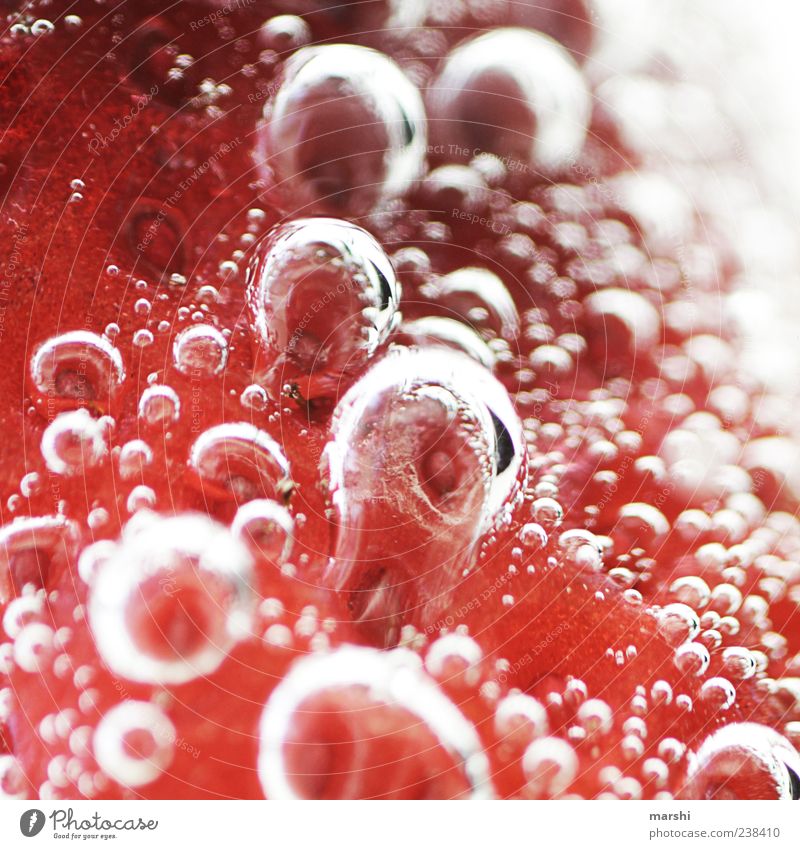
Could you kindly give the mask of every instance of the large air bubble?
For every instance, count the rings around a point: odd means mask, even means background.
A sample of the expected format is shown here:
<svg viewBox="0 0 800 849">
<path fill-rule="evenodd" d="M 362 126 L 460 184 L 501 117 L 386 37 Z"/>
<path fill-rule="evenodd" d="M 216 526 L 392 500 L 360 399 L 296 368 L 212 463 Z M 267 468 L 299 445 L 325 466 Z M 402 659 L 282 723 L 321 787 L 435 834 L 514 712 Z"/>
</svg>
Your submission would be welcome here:
<svg viewBox="0 0 800 849">
<path fill-rule="evenodd" d="M 116 705 L 103 716 L 94 735 L 93 747 L 96 760 L 106 774 L 123 786 L 138 787 L 149 784 L 158 778 L 173 760 L 177 738 L 175 727 L 160 707 L 150 702 L 128 700 Z"/>
<path fill-rule="evenodd" d="M 125 378 L 125 370 L 120 352 L 106 338 L 87 331 L 78 330 L 69 332 L 52 338 L 38 348 L 30 363 L 30 377 L 36 403 L 46 412 L 81 407 L 108 409 Z"/>
<path fill-rule="evenodd" d="M 60 413 L 48 426 L 43 433 L 41 443 L 41 453 L 47 467 L 52 473 L 69 477 L 83 475 L 101 464 L 108 456 L 108 441 L 110 422 L 107 418 L 94 419 L 85 407 L 68 412 Z"/>
<path fill-rule="evenodd" d="M 167 518 L 141 513 L 129 523 L 115 551 L 104 559 L 92 581 L 89 600 L 89 620 L 100 654 L 115 674 L 138 682 L 176 685 L 214 672 L 237 641 L 248 634 L 253 601 L 251 587 L 252 558 L 247 549 L 225 527 L 204 516 L 193 514 Z"/>
<path fill-rule="evenodd" d="M 258 248 L 248 274 L 248 303 L 254 335 L 265 356 L 268 375 L 266 382 L 275 395 L 285 387 L 305 399 L 335 396 L 343 378 L 349 373 L 359 370 L 385 340 L 400 318 L 397 310 L 400 293 L 392 266 L 382 248 L 371 235 L 361 228 L 342 220 L 317 218 L 298 220 L 276 228 Z"/>
<path fill-rule="evenodd" d="M 259 776 L 266 796 L 272 799 L 435 798 L 490 798 L 493 794 L 486 757 L 475 728 L 422 670 L 417 657 L 403 649 L 387 653 L 364 648 L 348 647 L 327 655 L 311 656 L 297 662 L 268 699 L 260 724 Z"/>
<path fill-rule="evenodd" d="M 454 316 L 479 331 L 489 339 L 499 337 L 512 342 L 519 332 L 520 319 L 512 296 L 500 278 L 489 270 L 479 267 L 465 267 L 442 276 L 425 288 L 425 295 Z"/>
<path fill-rule="evenodd" d="M 563 167 L 580 156 L 586 134 L 590 111 L 590 96 L 582 75 L 567 51 L 559 44 L 543 34 L 519 28 L 495 29 L 457 46 L 447 57 L 439 74 L 427 93 L 433 149 L 447 159 L 468 160 L 482 152 L 492 153 L 506 161 L 513 170 L 538 172 Z"/>
<path fill-rule="evenodd" d="M 286 498 L 291 491 L 288 463 L 279 444 L 265 432 L 246 422 L 222 424 L 209 428 L 198 437 L 190 450 L 189 467 L 208 502 L 218 501 L 244 503 L 259 498 Z"/>
<path fill-rule="evenodd" d="M 445 608 L 456 580 L 474 564 L 480 539 L 491 529 L 505 525 L 519 501 L 526 468 L 521 424 L 503 387 L 471 358 L 453 351 L 432 349 L 394 349 L 348 392 L 337 407 L 332 424 L 332 439 L 324 451 L 323 470 L 329 484 L 336 526 L 329 579 L 335 588 L 345 593 L 353 615 L 378 644 L 393 644 L 402 621 L 428 617 Z M 424 598 L 417 596 L 416 585 L 425 583 Z"/>
<path fill-rule="evenodd" d="M 345 44 L 306 47 L 293 54 L 284 67 L 282 83 L 274 99 L 266 107 L 262 135 L 266 165 L 274 174 L 278 190 L 288 210 L 297 213 L 329 213 L 356 216 L 367 214 L 383 200 L 402 195 L 422 172 L 426 149 L 425 115 L 421 97 L 415 86 L 392 60 L 376 50 Z"/>
<path fill-rule="evenodd" d="M 78 541 L 77 524 L 61 515 L 45 515 L 47 516 L 19 518 L 0 529 L 0 605 L 4 605 L 12 598 L 19 595 L 25 585 L 31 585 L 37 589 L 49 588 L 55 577 L 53 573 L 60 563 L 74 556 Z"/>
<path fill-rule="evenodd" d="M 687 780 L 680 796 L 690 799 L 722 799 L 735 800 L 758 799 L 800 799 L 800 756 L 790 742 L 768 726 L 750 722 L 739 722 L 724 726 L 710 734 L 694 753 L 690 753 Z"/>
</svg>

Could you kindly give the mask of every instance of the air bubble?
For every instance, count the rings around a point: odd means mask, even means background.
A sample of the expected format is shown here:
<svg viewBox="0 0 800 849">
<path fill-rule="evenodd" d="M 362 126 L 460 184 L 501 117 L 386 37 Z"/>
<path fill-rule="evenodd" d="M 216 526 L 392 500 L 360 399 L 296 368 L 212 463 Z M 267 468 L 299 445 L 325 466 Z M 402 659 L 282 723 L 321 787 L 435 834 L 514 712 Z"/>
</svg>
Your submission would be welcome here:
<svg viewBox="0 0 800 849">
<path fill-rule="evenodd" d="M 179 684 L 215 671 L 234 644 L 248 632 L 252 603 L 250 588 L 252 560 L 247 550 L 224 527 L 200 514 L 163 518 L 140 512 L 139 521 L 129 523 L 114 553 L 103 561 L 92 582 L 89 599 L 89 620 L 99 651 L 110 668 L 117 674 L 142 683 Z"/>
<path fill-rule="evenodd" d="M 549 497 L 536 498 L 531 506 L 531 515 L 543 528 L 550 529 L 558 527 L 562 523 L 564 511 L 560 503 L 554 499 Z"/>
<path fill-rule="evenodd" d="M 680 761 L 684 754 L 686 749 L 685 745 L 673 737 L 664 737 L 658 745 L 658 754 L 667 764 L 674 764 Z"/>
<path fill-rule="evenodd" d="M 644 753 L 645 746 L 641 738 L 635 735 L 627 734 L 621 740 L 619 746 L 624 759 L 630 762 L 638 760 Z"/>
<path fill-rule="evenodd" d="M 726 648 L 723 652 L 722 659 L 723 669 L 728 676 L 739 681 L 748 679 L 754 676 L 757 670 L 756 658 L 752 652 L 743 646 L 734 646 Z"/>
<path fill-rule="evenodd" d="M 617 370 L 623 365 L 630 370 L 651 351 L 660 340 L 661 332 L 661 319 L 655 308 L 640 294 L 624 289 L 607 288 L 590 294 L 584 301 L 584 313 L 588 331 L 590 349 L 599 362 L 602 371 Z"/>
<path fill-rule="evenodd" d="M 153 333 L 149 330 L 145 328 L 136 330 L 133 336 L 132 340 L 134 347 L 141 348 L 147 347 L 153 343 L 154 339 Z"/>
<path fill-rule="evenodd" d="M 55 633 L 52 628 L 41 622 L 32 622 L 23 626 L 17 635 L 14 642 L 14 661 L 22 670 L 29 673 L 44 672 L 53 660 L 55 649 Z"/>
<path fill-rule="evenodd" d="M 212 326 L 204 324 L 198 324 L 183 330 L 176 339 L 173 348 L 173 359 L 176 367 L 183 375 L 195 378 L 210 378 L 219 374 L 226 366 L 228 355 L 228 344 L 221 332 Z"/>
<path fill-rule="evenodd" d="M 461 321 L 437 316 L 426 316 L 419 319 L 403 323 L 395 337 L 399 343 L 421 347 L 437 346 L 458 351 L 467 354 L 487 369 L 493 372 L 497 364 L 497 356 L 476 331 Z"/>
<path fill-rule="evenodd" d="M 561 45 L 541 33 L 515 28 L 494 30 L 457 46 L 447 57 L 439 74 L 427 94 L 433 141 L 441 143 L 452 158 L 469 159 L 481 152 L 493 153 L 517 169 L 530 168 L 536 172 L 560 167 L 577 159 L 583 146 L 590 112 L 590 96 L 579 70 Z"/>
<path fill-rule="evenodd" d="M 265 432 L 247 422 L 220 424 L 203 432 L 192 446 L 189 457 L 189 467 L 194 473 L 207 499 L 244 503 L 257 498 L 285 498 L 291 491 L 288 463 L 279 444 Z"/>
<path fill-rule="evenodd" d="M 0 529 L 0 605 L 6 604 L 10 599 L 19 594 L 25 585 L 30 584 L 38 588 L 48 587 L 54 577 L 52 573 L 59 558 L 69 558 L 74 554 L 78 538 L 77 527 L 73 522 L 60 515 L 19 518 Z"/>
<path fill-rule="evenodd" d="M 261 386 L 257 384 L 249 384 L 242 392 L 240 398 L 242 406 L 257 412 L 262 412 L 268 405 L 269 400 L 266 390 Z"/>
<path fill-rule="evenodd" d="M 711 596 L 711 592 L 706 582 L 701 578 L 697 576 L 685 576 L 675 580 L 670 587 L 670 592 L 678 601 L 683 603 L 694 609 L 701 609 L 707 605 Z"/>
<path fill-rule="evenodd" d="M 15 640 L 26 625 L 36 620 L 41 614 L 43 610 L 43 601 L 41 595 L 26 595 L 11 600 L 7 606 L 2 619 L 3 630 L 10 639 Z"/>
<path fill-rule="evenodd" d="M 360 369 L 386 339 L 399 320 L 397 310 L 400 294 L 392 266 L 382 248 L 369 233 L 349 222 L 325 218 L 295 220 L 274 230 L 257 249 L 248 276 L 248 303 L 255 337 L 265 353 L 269 370 L 269 385 L 273 390 L 287 383 L 295 385 L 303 399 L 336 395 L 343 376 Z"/>
<path fill-rule="evenodd" d="M 73 331 L 50 339 L 38 348 L 31 361 L 30 374 L 36 402 L 39 407 L 55 403 L 57 409 L 67 409 L 86 406 L 99 406 L 104 409 L 108 408 L 125 378 L 125 370 L 120 352 L 106 338 L 87 331 Z"/>
<path fill-rule="evenodd" d="M 710 657 L 708 649 L 702 644 L 695 642 L 687 642 L 677 648 L 674 658 L 675 665 L 681 673 L 693 676 L 699 676 L 705 673 L 710 663 Z"/>
<path fill-rule="evenodd" d="M 0 800 L 20 800 L 29 798 L 29 785 L 24 773 L 16 757 L 9 754 L 0 754 Z"/>
<path fill-rule="evenodd" d="M 138 485 L 130 492 L 126 501 L 126 507 L 129 513 L 132 514 L 142 510 L 155 508 L 157 499 L 155 491 L 151 487 L 144 485 Z"/>
<path fill-rule="evenodd" d="M 672 703 L 673 699 L 673 691 L 671 686 L 666 680 L 658 680 L 652 686 L 650 695 L 654 705 L 666 706 Z"/>
<path fill-rule="evenodd" d="M 533 552 L 541 550 L 547 545 L 548 539 L 547 533 L 542 526 L 536 523 L 526 523 L 521 529 L 519 535 L 520 541 L 525 548 Z"/>
<path fill-rule="evenodd" d="M 180 414 L 180 401 L 178 395 L 170 386 L 155 384 L 144 390 L 139 401 L 138 414 L 145 424 L 152 427 L 159 426 L 169 426 L 178 421 Z"/>
<path fill-rule="evenodd" d="M 712 589 L 711 594 L 710 607 L 723 616 L 734 614 L 738 611 L 741 606 L 743 599 L 741 591 L 733 585 L 728 583 L 720 583 Z"/>
<path fill-rule="evenodd" d="M 465 267 L 442 276 L 425 287 L 425 296 L 467 324 L 485 332 L 489 338 L 500 337 L 512 342 L 518 336 L 520 319 L 512 297 L 502 280 L 491 271 L 478 267 Z"/>
<path fill-rule="evenodd" d="M 607 734 L 611 730 L 613 723 L 613 713 L 608 703 L 600 699 L 589 699 L 580 706 L 576 714 L 576 718 L 581 727 L 585 730 L 588 736 Z"/>
<path fill-rule="evenodd" d="M 603 550 L 596 536 L 587 530 L 574 529 L 562 533 L 559 537 L 559 546 L 566 562 L 578 568 L 597 572 L 603 566 Z"/>
<path fill-rule="evenodd" d="M 41 476 L 36 472 L 31 472 L 21 477 L 19 489 L 22 495 L 26 498 L 30 498 L 41 492 Z"/>
<path fill-rule="evenodd" d="M 128 480 L 141 477 L 153 459 L 153 453 L 148 444 L 139 438 L 126 443 L 121 447 L 118 459 L 118 465 L 121 478 Z"/>
<path fill-rule="evenodd" d="M 723 616 L 717 625 L 717 629 L 723 636 L 732 637 L 736 636 L 739 632 L 741 628 L 739 620 L 731 616 Z"/>
<path fill-rule="evenodd" d="M 800 757 L 795 749 L 785 738 L 769 727 L 751 722 L 737 722 L 722 727 L 711 734 L 689 758 L 686 783 L 680 795 L 685 799 L 721 799 L 736 800 L 759 799 L 798 799 L 798 777 L 800 773 Z"/>
<path fill-rule="evenodd" d="M 714 677 L 705 681 L 701 686 L 699 696 L 700 700 L 712 709 L 722 711 L 726 710 L 732 706 L 736 698 L 736 690 L 732 683 L 725 678 L 719 677 Z"/>
<path fill-rule="evenodd" d="M 613 786 L 614 791 L 619 799 L 624 800 L 637 800 L 641 798 L 642 788 L 639 781 L 632 777 L 621 777 Z M 630 738 L 624 738 L 623 745 L 625 740 Z"/>
<path fill-rule="evenodd" d="M 486 182 L 478 170 L 465 165 L 449 164 L 432 169 L 423 180 L 420 189 L 420 198 L 425 209 L 442 212 L 453 215 L 460 212 L 473 213 L 487 212 L 490 195 Z"/>
<path fill-rule="evenodd" d="M 263 138 L 267 165 L 274 171 L 282 197 L 293 212 L 322 212 L 358 216 L 367 213 L 385 199 L 402 195 L 422 171 L 426 147 L 425 114 L 419 92 L 393 61 L 377 51 L 353 45 L 335 44 L 301 48 L 286 61 L 279 91 L 266 108 Z"/>
<path fill-rule="evenodd" d="M 494 526 L 501 526 L 520 501 L 525 470 L 524 441 L 520 423 L 503 387 L 471 359 L 456 352 L 397 348 L 381 360 L 342 399 L 333 417 L 332 438 L 325 450 L 323 463 L 339 528 L 329 580 L 348 595 L 355 619 L 374 631 L 377 640 L 396 640 L 396 617 L 413 602 L 417 577 L 426 581 L 425 599 L 438 606 L 447 604 L 446 590 L 476 555 L 479 539 Z"/>
<path fill-rule="evenodd" d="M 240 506 L 231 525 L 232 532 L 250 547 L 256 556 L 263 557 L 274 563 L 283 563 L 287 558 L 292 545 L 294 530 L 294 521 L 286 508 L 274 501 L 266 499 L 257 499 Z"/>
<path fill-rule="evenodd" d="M 261 26 L 258 37 L 259 43 L 264 49 L 271 50 L 278 54 L 291 52 L 308 44 L 311 40 L 311 30 L 307 22 L 298 16 L 286 14 L 273 17 L 264 22 Z"/>
<path fill-rule="evenodd" d="M 93 739 L 94 754 L 100 768 L 113 780 L 126 787 L 139 787 L 152 783 L 168 768 L 174 757 L 177 734 L 174 726 L 161 708 L 151 702 L 127 700 L 113 707 L 100 720 Z"/>
<path fill-rule="evenodd" d="M 37 36 L 48 35 L 52 34 L 55 28 L 51 21 L 44 19 L 38 19 L 31 24 L 30 30 L 32 35 Z"/>
<path fill-rule="evenodd" d="M 296 663 L 271 694 L 261 718 L 258 772 L 266 797 L 271 799 L 380 797 L 385 798 L 488 798 L 494 794 L 488 775 L 489 764 L 473 725 L 420 669 L 415 656 L 403 650 L 386 653 L 364 648 L 348 647 L 323 656 L 309 656 Z M 386 749 L 401 746 L 405 756 L 388 771 L 385 767 Z M 381 729 L 376 739 L 364 733 L 363 718 L 370 715 Z"/>
<path fill-rule="evenodd" d="M 659 611 L 657 616 L 659 631 L 669 644 L 676 647 L 694 639 L 700 633 L 700 621 L 696 612 L 690 607 L 682 603 L 675 603 L 667 605 Z"/>
<path fill-rule="evenodd" d="M 744 449 L 741 464 L 758 484 L 757 493 L 769 504 L 780 498 L 795 503 L 800 497 L 800 453 L 794 440 L 788 437 L 778 436 L 767 436 L 749 441 Z"/>
<path fill-rule="evenodd" d="M 533 741 L 525 751 L 522 762 L 528 789 L 534 797 L 554 797 L 564 792 L 577 775 L 578 767 L 578 760 L 574 750 L 566 741 L 556 737 L 545 737 Z"/>
<path fill-rule="evenodd" d="M 108 452 L 106 422 L 95 419 L 84 408 L 59 414 L 44 431 L 41 443 L 41 452 L 48 469 L 55 474 L 70 476 L 80 475 L 97 466 L 103 461 Z"/>
<path fill-rule="evenodd" d="M 556 345 L 540 345 L 531 352 L 527 360 L 537 375 L 544 377 L 563 378 L 572 371 L 574 364 L 573 358 L 568 351 Z"/>
<path fill-rule="evenodd" d="M 480 646 L 470 637 L 459 634 L 447 634 L 438 638 L 430 647 L 425 658 L 425 666 L 430 675 L 447 687 L 460 687 L 466 689 L 475 686 L 480 679 L 480 666 L 483 656 Z"/>
<path fill-rule="evenodd" d="M 105 562 L 111 558 L 116 552 L 116 544 L 109 540 L 101 540 L 83 548 L 78 560 L 78 573 L 81 579 L 88 585 L 92 583 L 98 572 Z"/>
<path fill-rule="evenodd" d="M 641 502 L 628 503 L 620 508 L 618 522 L 616 527 L 615 542 L 617 538 L 630 550 L 638 547 L 650 551 L 656 550 L 669 531 L 669 523 L 661 511 L 651 505 Z"/>
<path fill-rule="evenodd" d="M 494 723 L 495 731 L 501 743 L 507 743 L 516 750 L 526 746 L 535 739 L 547 735 L 549 731 L 549 723 L 546 709 L 539 701 L 528 695 L 520 693 L 512 693 L 501 700 L 496 708 Z"/>
</svg>

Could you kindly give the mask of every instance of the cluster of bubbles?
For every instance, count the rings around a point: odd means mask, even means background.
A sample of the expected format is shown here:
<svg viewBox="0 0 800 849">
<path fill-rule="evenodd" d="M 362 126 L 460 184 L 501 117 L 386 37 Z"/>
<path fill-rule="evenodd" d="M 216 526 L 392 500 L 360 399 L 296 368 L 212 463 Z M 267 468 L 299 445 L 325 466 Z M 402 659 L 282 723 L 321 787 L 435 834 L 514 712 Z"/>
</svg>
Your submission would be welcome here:
<svg viewBox="0 0 800 849">
<path fill-rule="evenodd" d="M 649 719 L 661 711 L 691 709 L 687 695 L 676 695 L 668 681 L 656 680 L 648 690 L 639 686 L 626 709 L 615 710 L 606 699 L 591 697 L 584 682 L 569 676 L 560 690 L 551 690 L 545 702 L 528 695 L 511 693 L 499 702 L 495 711 L 495 729 L 501 741 L 500 758 L 506 764 L 520 758 L 525 784 L 521 795 L 533 797 L 581 798 L 575 791 L 580 753 L 588 750 L 593 760 L 599 759 L 599 766 L 590 767 L 597 785 L 603 788 L 596 798 L 605 799 L 673 798 L 796 799 L 800 794 L 797 771 L 800 761 L 790 741 L 764 724 L 734 722 L 710 733 L 692 750 L 673 736 L 651 739 Z M 624 772 L 601 757 L 613 740 L 626 767 Z M 567 719 L 563 736 L 550 736 L 551 716 Z M 713 679 L 708 680 L 709 689 L 724 689 Z"/>
</svg>

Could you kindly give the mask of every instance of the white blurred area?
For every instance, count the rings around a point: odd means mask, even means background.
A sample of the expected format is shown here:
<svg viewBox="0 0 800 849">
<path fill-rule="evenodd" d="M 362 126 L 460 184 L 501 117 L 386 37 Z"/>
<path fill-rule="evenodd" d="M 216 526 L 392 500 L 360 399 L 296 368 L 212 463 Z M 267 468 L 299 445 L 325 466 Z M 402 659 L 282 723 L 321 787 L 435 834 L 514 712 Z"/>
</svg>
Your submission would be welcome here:
<svg viewBox="0 0 800 849">
<path fill-rule="evenodd" d="M 690 114 L 692 109 L 703 109 L 688 96 L 666 106 L 675 115 L 659 115 L 653 124 L 643 117 L 644 129 L 654 138 L 664 131 L 658 124 L 676 122 L 684 128 L 700 127 L 691 140 L 706 161 L 707 172 L 692 189 L 723 212 L 730 237 L 740 248 L 745 265 L 740 288 L 732 303 L 732 317 L 743 327 L 749 339 L 747 351 L 749 365 L 774 388 L 794 394 L 800 390 L 800 47 L 800 0 L 597 0 L 601 13 L 599 25 L 608 27 L 605 45 L 594 65 L 598 77 L 660 64 L 682 83 L 707 85 L 722 106 L 723 124 L 715 130 L 714 116 Z M 720 163 L 718 146 L 733 155 L 733 163 Z M 668 134 L 656 139 L 670 158 Z M 673 178 L 686 184 L 686 172 L 676 168 Z M 657 113 L 665 105 L 650 103 L 649 108 Z"/>
</svg>

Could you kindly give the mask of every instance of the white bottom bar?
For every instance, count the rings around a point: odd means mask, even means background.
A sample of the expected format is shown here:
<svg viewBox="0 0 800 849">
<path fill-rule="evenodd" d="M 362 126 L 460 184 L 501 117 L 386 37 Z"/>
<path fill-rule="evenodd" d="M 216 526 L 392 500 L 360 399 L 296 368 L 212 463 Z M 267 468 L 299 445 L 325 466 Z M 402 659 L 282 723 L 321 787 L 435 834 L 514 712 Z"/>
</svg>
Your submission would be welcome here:
<svg viewBox="0 0 800 849">
<path fill-rule="evenodd" d="M 797 847 L 800 836 L 800 808 L 788 803 L 762 802 L 700 802 L 678 803 L 582 802 L 272 802 L 185 801 L 179 802 L 112 802 L 86 803 L 8 802 L 0 804 L 0 847 L 79 844 L 161 847 L 208 846 L 236 849 L 247 847 L 314 849 L 432 849 L 451 846 L 460 849 L 533 849 L 562 846 L 611 847 L 618 849 L 651 847 Z"/>
</svg>

